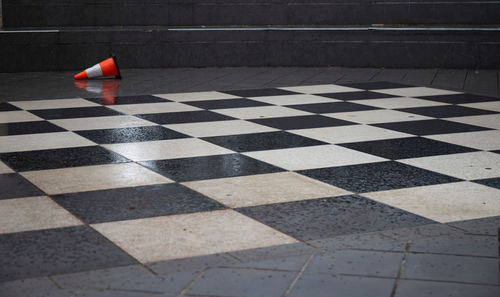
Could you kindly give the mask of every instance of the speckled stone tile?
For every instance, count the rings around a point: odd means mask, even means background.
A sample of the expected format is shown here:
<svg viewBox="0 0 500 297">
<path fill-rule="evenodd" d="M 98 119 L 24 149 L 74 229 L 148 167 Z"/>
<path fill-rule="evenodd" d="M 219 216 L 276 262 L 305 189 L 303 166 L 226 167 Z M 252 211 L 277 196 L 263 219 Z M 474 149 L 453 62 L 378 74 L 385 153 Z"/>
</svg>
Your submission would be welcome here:
<svg viewBox="0 0 500 297">
<path fill-rule="evenodd" d="M 477 183 L 491 187 L 495 188 L 500 189 L 500 177 L 496 178 L 493 178 L 477 180 L 473 180 L 473 182 Z"/>
<path fill-rule="evenodd" d="M 78 118 L 90 117 L 109 116 L 118 115 L 122 114 L 113 110 L 100 106 L 90 107 L 68 108 L 53 109 L 33 110 L 29 112 L 44 119 L 51 120 L 57 119 Z"/>
<path fill-rule="evenodd" d="M 95 143 L 72 132 L 55 132 L 53 133 L 45 133 L 21 135 L 4 136 L 0 136 L 0 153 L 28 151 L 73 147 L 94 146 Z"/>
<path fill-rule="evenodd" d="M 66 130 L 51 123 L 46 121 L 36 121 L 32 122 L 21 122 L 0 124 L 0 136 L 15 135 L 31 134 L 40 133 L 45 133 L 66 131 Z"/>
<path fill-rule="evenodd" d="M 233 207 L 243 207 L 266 204 L 288 202 L 343 195 L 349 194 L 349 192 L 343 190 L 314 180 L 295 173 L 284 172 L 282 173 L 277 173 L 217 179 L 189 182 L 182 184 L 188 187 L 228 206 Z"/>
<path fill-rule="evenodd" d="M 369 110 L 374 110 L 378 108 L 347 102 L 334 102 L 332 103 L 328 103 L 306 104 L 289 106 L 292 108 L 304 111 L 323 114 L 325 113 L 346 112 L 356 111 Z"/>
<path fill-rule="evenodd" d="M 0 160 L 18 172 L 25 171 L 39 170 L 72 167 L 119 163 L 128 162 L 131 160 L 99 146 L 85 146 L 87 147 L 64 148 L 58 149 L 5 153 L 0 153 Z"/>
<path fill-rule="evenodd" d="M 327 142 L 332 144 L 356 142 L 374 140 L 384 139 L 403 138 L 413 136 L 413 135 L 375 127 L 368 125 L 362 125 L 359 124 L 355 125 L 332 127 L 315 128 L 305 129 L 291 130 L 288 132 L 295 134 Z"/>
<path fill-rule="evenodd" d="M 168 100 L 158 97 L 150 95 L 136 95 L 132 96 L 116 96 L 112 104 L 110 104 L 106 101 L 101 99 L 102 98 L 87 98 L 87 100 L 100 104 L 107 105 L 120 105 L 131 104 L 152 103 L 167 102 Z"/>
<path fill-rule="evenodd" d="M 413 87 L 412 86 L 400 83 L 389 82 L 383 81 L 378 82 L 376 81 L 374 82 L 370 81 L 372 82 L 351 83 L 344 83 L 341 85 L 354 88 L 369 90 L 385 89 L 389 89 L 400 88 Z"/>
<path fill-rule="evenodd" d="M 164 125 L 168 128 L 195 137 L 203 137 L 222 136 L 240 134 L 247 134 L 278 131 L 276 129 L 272 128 L 247 121 L 243 120 L 230 120 L 226 121 L 221 121 L 207 122 Z"/>
<path fill-rule="evenodd" d="M 203 138 L 203 140 L 207 141 L 226 148 L 238 152 L 242 152 L 266 150 L 312 146 L 325 144 L 324 142 L 312 139 L 282 131 L 278 132 L 258 133 L 237 135 L 213 137 Z"/>
<path fill-rule="evenodd" d="M 314 240 L 347 234 L 378 231 L 405 226 L 414 226 L 434 223 L 430 220 L 359 196 L 352 195 L 337 197 L 257 206 L 237 209 L 238 211 L 295 238 L 302 240 Z"/>
<path fill-rule="evenodd" d="M 71 131 L 92 130 L 103 129 L 125 128 L 129 127 L 152 126 L 156 124 L 133 116 L 123 115 L 119 116 L 106 116 L 98 117 L 78 118 L 51 120 L 51 122 L 59 126 Z"/>
<path fill-rule="evenodd" d="M 393 161 L 382 162 L 354 165 L 335 167 L 299 171 L 299 173 L 350 191 L 359 193 L 377 191 L 389 190 L 403 188 L 407 188 L 428 185 L 455 182 L 460 180 L 455 178 Z"/>
<path fill-rule="evenodd" d="M 439 155 L 473 152 L 475 150 L 471 148 L 419 137 L 411 137 L 409 138 L 402 138 L 362 142 L 358 142 L 339 144 L 340 146 L 373 155 L 395 160 L 398 159 L 414 158 Z"/>
<path fill-rule="evenodd" d="M 413 98 L 405 97 L 396 97 L 394 98 L 379 99 L 357 100 L 356 103 L 380 108 L 391 109 L 410 108 L 430 106 L 436 106 L 449 105 L 446 103 L 422 99 Z"/>
<path fill-rule="evenodd" d="M 215 112 L 228 116 L 240 119 L 253 119 L 274 118 L 281 117 L 311 115 L 311 113 L 298 110 L 292 108 L 293 106 L 288 107 L 282 106 L 260 106 L 258 107 L 232 108 L 220 109 L 215 110 Z"/>
<path fill-rule="evenodd" d="M 500 226 L 500 216 L 490 217 L 486 218 L 470 220 L 448 223 L 447 225 L 464 230 L 464 232 L 468 234 L 485 235 L 494 236 L 498 236 L 498 226 Z"/>
<path fill-rule="evenodd" d="M 446 255 L 424 254 L 415 254 L 409 253 L 402 271 L 402 278 L 418 279 L 422 280 L 464 282 L 482 284 L 499 284 L 499 270 L 498 259 L 492 258 L 468 257 Z"/>
<path fill-rule="evenodd" d="M 1 111 L 0 114 L 0 123 L 24 122 L 40 121 L 44 119 L 38 117 L 27 111 L 21 110 L 15 110 L 13 111 Z"/>
<path fill-rule="evenodd" d="M 453 120 L 449 118 L 446 120 L 428 120 L 416 121 L 402 122 L 388 123 L 374 124 L 374 126 L 406 133 L 417 135 L 425 135 L 442 134 L 453 133 L 468 132 L 489 130 L 488 128 L 466 124 L 462 123 L 462 121 L 458 122 L 453 122 L 449 120 Z"/>
<path fill-rule="evenodd" d="M 498 98 L 498 101 L 486 102 L 472 103 L 460 104 L 460 106 L 470 107 L 472 108 L 488 110 L 493 111 L 500 112 L 500 98 Z"/>
<path fill-rule="evenodd" d="M 429 117 L 417 115 L 409 113 L 393 110 L 381 110 L 360 111 L 339 113 L 324 114 L 322 115 L 336 119 L 339 119 L 352 122 L 364 124 L 370 124 L 383 123 L 405 121 L 412 121 L 430 119 Z"/>
<path fill-rule="evenodd" d="M 41 100 L 19 101 L 14 101 L 9 103 L 25 110 L 32 110 L 55 109 L 67 108 L 88 107 L 94 107 L 99 105 L 93 102 L 84 99 L 78 98 L 72 99 L 57 99 Z"/>
<path fill-rule="evenodd" d="M 481 218 L 500 215 L 500 202 L 497 197 L 500 197 L 500 190 L 470 182 L 459 182 L 457 183 L 451 183 L 395 190 L 368 193 L 362 194 L 369 198 L 428 218 L 443 223 L 447 222 L 458 221 Z"/>
<path fill-rule="evenodd" d="M 229 99 L 240 98 L 240 96 L 235 96 L 224 93 L 213 91 L 206 92 L 195 92 L 181 93 L 159 94 L 154 96 L 162 98 L 179 102 L 199 101 L 202 100 L 212 100 Z"/>
<path fill-rule="evenodd" d="M 293 297 L 307 297 L 311 296 L 320 297 L 331 297 L 333 291 L 338 296 L 361 297 L 367 297 L 390 296 L 395 280 L 391 279 L 385 279 L 349 276 L 336 276 L 325 274 L 304 274 L 299 279 L 288 296 Z"/>
<path fill-rule="evenodd" d="M 425 87 L 408 87 L 404 88 L 400 88 L 380 89 L 374 91 L 385 94 L 401 96 L 414 97 L 419 96 L 434 96 L 441 95 L 460 94 L 460 92 L 451 91 L 447 90 L 433 88 Z"/>
<path fill-rule="evenodd" d="M 463 133 L 459 133 L 445 134 L 426 136 L 425 138 L 427 138 L 445 142 L 459 145 L 473 148 L 483 150 L 493 150 L 500 149 L 500 131 L 496 130 L 490 130 L 486 131 L 468 132 Z"/>
<path fill-rule="evenodd" d="M 166 124 L 174 124 L 183 123 L 202 122 L 219 121 L 228 120 L 234 120 L 234 118 L 210 111 L 204 110 L 199 111 L 179 112 L 164 113 L 144 114 L 140 114 L 136 116 L 143 119 L 148 121 L 163 125 Z"/>
<path fill-rule="evenodd" d="M 183 258 L 227 252 L 237 250 L 277 245 L 297 242 L 296 240 L 267 226 L 231 210 L 217 210 L 219 211 L 202 212 L 169 216 L 95 224 L 92 227 L 143 263 Z"/>
<path fill-rule="evenodd" d="M 200 108 L 205 109 L 215 109 L 236 108 L 249 107 L 262 106 L 266 106 L 270 104 L 249 99 L 243 98 L 239 98 L 237 99 L 211 100 L 191 101 L 186 103 L 186 104 Z"/>
<path fill-rule="evenodd" d="M 339 102 L 339 100 L 323 97 L 319 95 L 301 94 L 295 95 L 289 95 L 273 96 L 253 97 L 250 99 L 257 101 L 282 106 L 288 106 L 300 104 L 326 103 Z"/>
<path fill-rule="evenodd" d="M 6 174 L 0 174 L 0 185 L 2 190 L 0 192 L 0 199 L 5 199 L 25 197 L 36 196 L 40 196 L 45 194 L 24 178 L 16 173 L 8 173 Z"/>
<path fill-rule="evenodd" d="M 287 87 L 283 87 L 279 89 L 308 94 L 321 94 L 325 93 L 348 92 L 352 92 L 361 91 L 357 88 L 351 87 L 347 87 L 342 85 L 328 84 L 324 84 L 320 85 L 309 85 L 303 86 Z"/>
<path fill-rule="evenodd" d="M 334 99 L 350 101 L 351 100 L 356 100 L 375 99 L 388 98 L 397 97 L 397 96 L 367 91 L 358 91 L 356 92 L 339 92 L 335 93 L 321 94 L 321 96 L 322 96 Z"/>
<path fill-rule="evenodd" d="M 307 116 L 285 117 L 274 118 L 260 119 L 249 120 L 255 123 L 279 129 L 283 130 L 298 129 L 314 128 L 323 127 L 342 126 L 347 125 L 353 125 L 354 123 L 344 120 L 331 118 L 319 115 L 311 115 Z"/>
<path fill-rule="evenodd" d="M 480 102 L 499 101 L 500 99 L 499 97 L 494 97 L 472 94 L 464 93 L 462 94 L 439 95 L 431 96 L 427 96 L 421 95 L 417 96 L 429 100 L 453 104 L 476 103 Z"/>
<path fill-rule="evenodd" d="M 269 96 L 284 95 L 288 95 L 297 94 L 295 93 L 297 92 L 280 89 L 271 88 L 268 88 L 264 89 L 256 89 L 242 90 L 224 91 L 224 93 L 236 96 L 243 97 L 250 97 Z"/>
<path fill-rule="evenodd" d="M 139 163 L 152 170 L 170 178 L 178 182 L 211 179 L 249 175 L 268 173 L 279 172 L 284 170 L 269 164 L 238 154 L 228 154 L 224 155 L 210 156 L 176 159 L 167 160 L 145 161 Z"/>
<path fill-rule="evenodd" d="M 458 123 L 464 123 L 469 125 L 473 125 L 483 127 L 484 127 L 484 129 L 490 128 L 488 129 L 500 129 L 500 113 L 496 113 L 496 114 L 485 115 L 471 116 L 461 117 L 447 118 L 447 120 L 452 121 Z"/>
<path fill-rule="evenodd" d="M 434 296 L 443 296 L 464 297 L 473 296 L 492 297 L 496 297 L 500 295 L 500 286 L 492 286 L 469 284 L 425 281 L 407 280 L 400 280 L 398 283 L 397 289 L 395 293 L 395 297 L 411 297 Z"/>
<path fill-rule="evenodd" d="M 425 107 L 413 108 L 409 108 L 399 109 L 400 111 L 432 117 L 437 118 L 445 118 L 454 117 L 469 116 L 491 114 L 496 112 L 479 109 L 473 108 L 454 105 L 446 105 L 444 106 Z"/>
<path fill-rule="evenodd" d="M 76 226 L 63 228 L 7 234 L 0 235 L 0 254 L 2 261 L 0 268 L 0 281 L 4 281 L 58 274 L 75 272 L 123 265 L 134 264 L 135 260 L 87 226 Z"/>
<path fill-rule="evenodd" d="M 77 131 L 76 133 L 96 143 L 101 144 L 124 143 L 138 142 L 158 140 L 163 140 L 183 138 L 187 138 L 188 136 L 183 134 L 161 126 L 146 126 L 144 127 L 137 127 L 113 129 L 93 130 Z"/>
<path fill-rule="evenodd" d="M 86 222 L 91 224 L 96 223 L 152 217 L 214 210 L 227 208 L 226 207 L 210 199 L 179 184 L 163 184 L 159 185 L 85 192 L 51 196 L 54 200 L 72 213 Z"/>
</svg>

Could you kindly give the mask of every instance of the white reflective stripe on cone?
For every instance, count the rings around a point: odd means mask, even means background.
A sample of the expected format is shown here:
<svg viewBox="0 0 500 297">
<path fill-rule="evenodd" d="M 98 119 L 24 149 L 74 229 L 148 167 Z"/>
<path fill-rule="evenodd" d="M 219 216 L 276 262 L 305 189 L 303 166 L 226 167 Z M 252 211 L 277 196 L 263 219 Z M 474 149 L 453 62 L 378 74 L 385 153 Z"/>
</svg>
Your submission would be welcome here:
<svg viewBox="0 0 500 297">
<path fill-rule="evenodd" d="M 88 78 L 98 77 L 102 76 L 102 72 L 101 68 L 99 64 L 97 64 L 87 69 L 86 72 Z"/>
</svg>

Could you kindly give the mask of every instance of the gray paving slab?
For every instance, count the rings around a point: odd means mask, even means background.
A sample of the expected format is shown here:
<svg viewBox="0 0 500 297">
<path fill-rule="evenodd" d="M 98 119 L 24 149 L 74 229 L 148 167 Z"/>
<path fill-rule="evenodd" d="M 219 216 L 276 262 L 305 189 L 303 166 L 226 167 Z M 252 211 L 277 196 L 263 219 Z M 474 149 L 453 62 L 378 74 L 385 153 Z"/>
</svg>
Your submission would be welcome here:
<svg viewBox="0 0 500 297">
<path fill-rule="evenodd" d="M 467 74 L 467 70 L 456 70 L 440 69 L 437 73 L 432 83 L 433 86 L 452 89 L 458 90 L 462 90 L 464 86 L 465 81 Z"/>
<path fill-rule="evenodd" d="M 307 267 L 304 273 L 311 274 L 319 273 L 338 274 L 344 274 L 370 276 L 387 277 L 396 278 L 402 260 L 403 260 L 404 253 L 397 253 L 351 250 L 341 250 L 343 251 L 329 252 L 315 255 Z"/>
<path fill-rule="evenodd" d="M 405 77 L 409 71 L 408 69 L 383 69 L 375 75 L 371 80 L 376 81 L 391 81 L 395 82 L 402 81 Z"/>
<path fill-rule="evenodd" d="M 464 89 L 470 92 L 482 93 L 489 94 L 494 94 L 498 92 L 498 88 L 497 71 L 493 70 L 468 70 L 465 82 Z"/>
<path fill-rule="evenodd" d="M 381 250 L 384 251 L 404 251 L 406 246 L 407 242 L 403 240 L 396 240 L 382 234 L 379 232 L 374 233 L 370 233 L 352 234 L 323 239 L 321 239 L 310 241 L 307 243 L 319 248 L 329 250 L 352 249 Z"/>
<path fill-rule="evenodd" d="M 463 234 L 463 231 L 444 224 L 429 224 L 425 225 L 413 227 L 399 228 L 390 230 L 382 231 L 380 234 L 387 236 L 399 242 L 406 242 L 420 238 L 434 237 L 445 236 L 453 236 L 451 235 L 459 236 Z"/>
<path fill-rule="evenodd" d="M 336 276 L 324 274 L 303 274 L 300 278 L 290 292 L 289 297 L 367 297 L 390 297 L 395 280 L 393 279 L 373 278 L 342 276 Z"/>
<path fill-rule="evenodd" d="M 180 272 L 191 271 L 195 271 L 200 272 L 204 270 L 209 267 L 229 266 L 241 263 L 241 261 L 228 254 L 218 254 L 202 256 L 187 258 L 148 263 L 146 265 L 153 271 L 158 274 L 168 274 Z"/>
<path fill-rule="evenodd" d="M 159 297 L 174 296 L 176 295 L 162 294 L 153 294 L 146 292 L 133 291 L 111 290 L 98 290 L 90 289 L 88 290 L 82 290 L 70 292 L 70 294 L 65 296 L 78 297 Z"/>
<path fill-rule="evenodd" d="M 260 296 L 265 297 L 282 296 L 290 285 L 296 276 L 298 272 L 288 272 L 264 270 L 242 269 L 210 269 L 205 274 L 195 281 L 193 285 L 185 293 L 192 294 L 228 296 L 255 297 Z"/>
<path fill-rule="evenodd" d="M 0 283 L 0 297 L 15 297 L 19 296 L 28 297 L 53 297 L 65 296 L 65 292 L 61 290 L 57 287 L 53 281 L 46 277 L 41 278 L 37 278 L 20 280 Z"/>
<path fill-rule="evenodd" d="M 491 297 L 496 297 L 500 296 L 500 286 L 489 286 L 465 284 L 438 282 L 421 281 L 407 280 L 400 280 L 398 283 L 397 289 L 395 293 L 395 297 L 412 297 L 435 296 L 458 297 L 468 297 L 472 296 Z"/>
<path fill-rule="evenodd" d="M 410 246 L 410 251 L 414 252 L 437 253 L 460 255 L 482 256 L 487 257 L 498 257 L 498 240 L 496 236 L 459 235 L 461 236 L 445 236 L 421 238 L 414 239 Z"/>
<path fill-rule="evenodd" d="M 278 78 L 264 85 L 265 86 L 286 86 L 299 85 L 306 81 L 310 78 L 315 76 L 321 73 L 323 71 L 319 68 L 299 68 L 294 71 L 288 74 Z"/>
<path fill-rule="evenodd" d="M 499 284 L 498 259 L 490 258 L 456 256 L 429 254 L 410 254 L 408 255 L 402 271 L 402 278 L 426 280 L 436 280 L 458 282 L 484 284 Z"/>
<path fill-rule="evenodd" d="M 277 258 L 269 259 L 260 261 L 256 261 L 248 262 L 240 264 L 232 265 L 232 267 L 251 268 L 274 270 L 296 271 L 300 271 L 307 261 L 311 256 L 309 255 L 303 255 L 301 256 L 297 256 Z"/>
<path fill-rule="evenodd" d="M 486 218 L 482 219 L 472 220 L 448 223 L 448 225 L 464 230 L 465 233 L 483 235 L 498 236 L 498 231 L 500 228 L 500 216 Z"/>
<path fill-rule="evenodd" d="M 321 84 L 327 84 L 334 83 L 340 79 L 345 75 L 344 71 L 340 68 L 330 67 L 328 68 L 324 68 L 324 70 L 316 75 L 309 78 L 302 83 L 310 85 Z"/>
<path fill-rule="evenodd" d="M 181 272 L 162 275 L 153 275 L 131 279 L 123 279 L 109 283 L 104 287 L 107 289 L 121 290 L 140 291 L 155 293 L 159 293 L 178 294 L 191 283 L 194 278 L 200 273 L 196 271 L 189 271 L 185 272 Z"/>
<path fill-rule="evenodd" d="M 252 249 L 230 252 L 229 254 L 235 257 L 244 263 L 249 262 L 261 261 L 272 258 L 282 258 L 305 255 L 311 255 L 320 251 L 316 248 L 312 247 L 309 245 L 302 243 L 294 243 L 292 244 L 280 245 L 261 248 Z"/>
</svg>

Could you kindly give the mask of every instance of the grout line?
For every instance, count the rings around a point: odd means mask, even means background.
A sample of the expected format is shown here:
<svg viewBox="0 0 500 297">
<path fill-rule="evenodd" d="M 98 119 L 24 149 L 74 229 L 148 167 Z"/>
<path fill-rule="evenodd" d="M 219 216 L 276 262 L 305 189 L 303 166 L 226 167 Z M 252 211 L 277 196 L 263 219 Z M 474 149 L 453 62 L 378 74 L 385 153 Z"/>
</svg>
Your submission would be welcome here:
<svg viewBox="0 0 500 297">
<path fill-rule="evenodd" d="M 283 295 L 283 297 L 287 297 L 288 296 L 295 285 L 304 272 L 307 267 L 310 263 L 315 255 L 316 254 L 311 254 L 295 278 L 287 289 Z"/>
<path fill-rule="evenodd" d="M 469 77 L 469 72 L 472 70 L 467 70 L 464 77 L 462 84 L 461 90 L 465 92 L 465 87 L 467 78 Z"/>
<path fill-rule="evenodd" d="M 406 245 L 405 250 L 405 252 L 399 268 L 398 271 L 394 284 L 391 294 L 391 297 L 394 297 L 396 293 L 398 285 L 399 280 L 400 280 L 404 264 L 405 264 L 410 246 L 412 242 L 413 241 L 409 240 Z"/>
<path fill-rule="evenodd" d="M 209 268 L 210 267 L 205 267 L 200 273 L 191 280 L 177 296 L 179 297 L 185 294 L 194 283 L 200 278 L 204 275 Z"/>
</svg>

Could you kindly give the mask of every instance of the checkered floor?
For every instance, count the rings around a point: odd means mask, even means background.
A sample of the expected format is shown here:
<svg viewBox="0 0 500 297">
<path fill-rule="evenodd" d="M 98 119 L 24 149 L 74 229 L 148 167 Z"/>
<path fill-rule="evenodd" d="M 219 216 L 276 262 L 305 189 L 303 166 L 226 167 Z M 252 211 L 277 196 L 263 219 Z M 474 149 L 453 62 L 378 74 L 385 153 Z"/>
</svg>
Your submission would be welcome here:
<svg viewBox="0 0 500 297">
<path fill-rule="evenodd" d="M 0 281 L 20 279 L 140 263 L 147 263 L 328 238 L 340 235 L 423 225 L 437 222 L 445 223 L 500 215 L 500 98 L 384 82 L 371 82 L 342 85 L 321 85 L 235 91 L 165 94 L 109 98 L 18 101 L 0 104 Z"/>
</svg>

